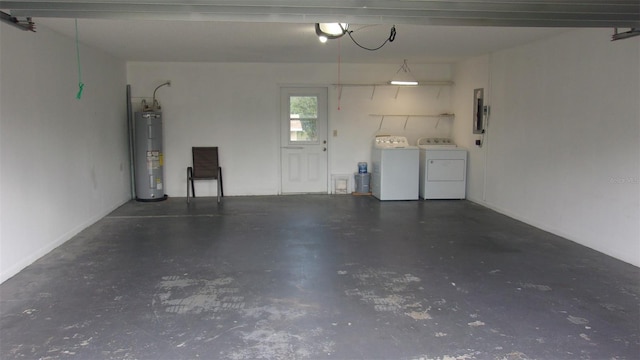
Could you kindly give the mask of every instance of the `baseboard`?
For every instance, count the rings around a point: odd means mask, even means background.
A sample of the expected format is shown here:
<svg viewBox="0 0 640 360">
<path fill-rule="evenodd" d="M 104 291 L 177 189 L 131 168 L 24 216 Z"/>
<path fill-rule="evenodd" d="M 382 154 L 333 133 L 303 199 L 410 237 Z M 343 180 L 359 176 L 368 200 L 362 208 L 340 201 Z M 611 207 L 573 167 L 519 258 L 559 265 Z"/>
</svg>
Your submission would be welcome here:
<svg viewBox="0 0 640 360">
<path fill-rule="evenodd" d="M 546 225 L 522 216 L 500 207 L 480 199 L 468 198 L 468 200 L 476 204 L 490 209 L 504 215 L 539 229 L 561 237 L 567 240 L 586 247 L 603 254 L 640 268 L 640 263 L 637 264 L 619 257 L 614 254 L 608 253 L 601 249 L 595 248 L 576 239 L 572 235 L 553 227 L 550 227 Z"/>
<path fill-rule="evenodd" d="M 28 266 L 32 264 L 36 261 L 75 236 L 107 215 L 130 200 L 131 199 L 127 199 L 122 202 L 113 206 L 73 228 L 48 244 L 38 249 L 30 255 L 24 258 L 5 271 L 0 274 L 0 284 L 4 282 L 17 274 Z"/>
</svg>

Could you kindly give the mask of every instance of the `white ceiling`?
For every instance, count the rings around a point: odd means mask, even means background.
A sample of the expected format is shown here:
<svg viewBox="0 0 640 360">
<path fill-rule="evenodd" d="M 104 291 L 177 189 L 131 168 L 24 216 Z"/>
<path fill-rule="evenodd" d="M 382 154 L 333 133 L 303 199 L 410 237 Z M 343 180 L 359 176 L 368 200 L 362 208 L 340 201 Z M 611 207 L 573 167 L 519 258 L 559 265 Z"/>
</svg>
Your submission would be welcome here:
<svg viewBox="0 0 640 360">
<path fill-rule="evenodd" d="M 401 63 L 404 58 L 411 63 L 452 62 L 548 37 L 566 30 L 566 28 L 526 28 L 447 26 L 403 24 L 396 24 L 396 39 L 377 51 L 367 51 L 359 48 L 346 36 L 340 39 L 330 40 L 324 44 L 320 43 L 315 33 L 314 23 L 305 24 L 268 22 L 187 21 L 151 20 L 78 19 L 79 38 L 81 42 L 103 50 L 114 56 L 128 61 L 211 62 L 286 62 L 320 63 L 337 62 L 339 56 L 344 63 Z M 352 25 L 350 29 L 355 40 L 367 47 L 376 47 L 389 37 L 391 25 Z M 45 27 L 73 38 L 75 34 L 75 23 L 73 19 L 55 18 L 35 18 L 37 29 Z"/>
</svg>

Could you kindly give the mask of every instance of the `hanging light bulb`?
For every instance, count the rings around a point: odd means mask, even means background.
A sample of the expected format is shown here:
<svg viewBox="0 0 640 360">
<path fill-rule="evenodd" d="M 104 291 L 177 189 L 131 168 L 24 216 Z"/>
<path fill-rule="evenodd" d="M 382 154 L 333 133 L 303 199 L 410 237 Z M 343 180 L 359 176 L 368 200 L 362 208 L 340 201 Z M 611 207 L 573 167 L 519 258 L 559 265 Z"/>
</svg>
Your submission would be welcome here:
<svg viewBox="0 0 640 360">
<path fill-rule="evenodd" d="M 319 37 L 321 42 L 326 42 L 327 39 L 335 39 L 340 37 L 347 33 L 348 27 L 349 27 L 348 23 L 315 23 L 315 29 L 316 33 Z M 324 41 L 322 40 L 323 36 L 325 39 Z"/>
</svg>

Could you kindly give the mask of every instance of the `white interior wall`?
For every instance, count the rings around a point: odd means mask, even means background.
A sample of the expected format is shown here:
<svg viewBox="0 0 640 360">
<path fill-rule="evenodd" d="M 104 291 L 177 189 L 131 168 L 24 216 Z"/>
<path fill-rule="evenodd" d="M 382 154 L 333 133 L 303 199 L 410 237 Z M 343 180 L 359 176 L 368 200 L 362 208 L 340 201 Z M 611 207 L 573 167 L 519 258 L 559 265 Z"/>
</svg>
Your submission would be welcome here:
<svg viewBox="0 0 640 360">
<path fill-rule="evenodd" d="M 2 141 L 3 127 L 2 123 L 3 105 L 2 98 L 3 100 L 3 87 L 1 86 L 2 82 L 3 70 L 3 53 L 4 53 L 2 44 L 3 40 L 2 32 L 7 29 L 2 28 L 3 24 L 0 24 L 0 270 L 0 274 L 4 274 L 6 272 L 2 270 L 2 256 L 3 242 L 4 244 L 2 233 L 3 235 L 3 207 L 1 204 L 5 204 L 3 197 L 3 180 L 4 176 L 3 165 L 3 150 Z M 5 276 L 10 276 L 7 272 L 7 275 L 0 275 L 0 280 L 0 284 L 5 280 Z M 17 269 L 12 271 L 17 272 Z"/>
<path fill-rule="evenodd" d="M 494 53 L 489 56 L 462 62 L 456 66 L 455 79 L 458 87 L 464 90 L 454 107 L 456 113 L 469 113 L 458 119 L 453 135 L 474 152 L 486 152 L 486 181 L 485 190 L 480 197 L 481 177 L 470 178 L 469 189 L 473 199 L 499 211 L 640 267 L 640 39 L 636 38 L 614 42 L 610 41 L 611 30 L 605 29 L 573 31 L 545 40 Z M 474 149 L 473 141 L 478 137 L 470 135 L 472 96 L 467 90 L 484 84 L 490 87 L 491 114 L 484 149 Z M 487 81 L 473 75 L 485 73 L 490 74 Z M 471 163 L 473 176 L 478 166 Z"/>
<path fill-rule="evenodd" d="M 484 55 L 463 61 L 455 65 L 455 71 L 454 106 L 456 117 L 453 130 L 453 140 L 458 146 L 465 147 L 468 151 L 467 178 L 467 199 L 476 202 L 482 202 L 484 198 L 484 192 L 485 162 L 488 146 L 475 146 L 475 140 L 488 141 L 489 134 L 481 135 L 473 134 L 472 130 L 473 126 L 474 98 L 474 89 L 483 88 L 484 92 L 485 103 L 491 104 L 491 95 L 489 89 L 489 55 Z"/>
<path fill-rule="evenodd" d="M 38 258 L 62 243 L 130 198 L 125 94 L 126 90 L 126 70 L 125 63 L 97 50 L 81 45 L 80 49 L 84 87 L 82 99 L 77 101 L 78 79 L 75 42 L 40 26 L 37 33 L 25 32 L 5 24 L 0 25 L 0 190 L 0 281 L 4 281 Z"/>
<path fill-rule="evenodd" d="M 279 87 L 284 86 L 327 86 L 329 90 L 329 174 L 352 174 L 357 171 L 357 162 L 369 161 L 372 141 L 379 128 L 381 118 L 370 114 L 415 115 L 438 114 L 451 111 L 451 86 L 401 88 L 396 97 L 397 87 L 342 87 L 341 93 L 337 85 L 337 64 L 259 64 L 179 63 L 150 63 L 132 62 L 127 65 L 129 79 L 136 107 L 144 97 L 149 104 L 155 87 L 170 79 L 172 86 L 158 89 L 156 96 L 162 106 L 164 121 L 165 186 L 168 196 L 186 196 L 186 167 L 191 164 L 191 146 L 219 146 L 225 195 L 271 195 L 279 193 L 280 169 L 279 161 L 280 133 L 280 110 Z M 383 130 L 397 134 L 406 134 L 413 143 L 419 136 L 451 136 L 452 121 L 420 117 L 410 118 L 405 129 L 406 117 L 390 116 L 384 119 Z M 389 81 L 400 65 L 342 64 L 340 83 L 383 83 Z M 412 64 L 411 70 L 418 79 L 433 80 L 451 80 L 451 66 L 447 64 Z M 215 181 L 207 182 L 196 182 L 196 193 L 200 196 L 210 196 L 216 193 Z M 327 189 L 332 189 L 329 175 Z"/>
</svg>

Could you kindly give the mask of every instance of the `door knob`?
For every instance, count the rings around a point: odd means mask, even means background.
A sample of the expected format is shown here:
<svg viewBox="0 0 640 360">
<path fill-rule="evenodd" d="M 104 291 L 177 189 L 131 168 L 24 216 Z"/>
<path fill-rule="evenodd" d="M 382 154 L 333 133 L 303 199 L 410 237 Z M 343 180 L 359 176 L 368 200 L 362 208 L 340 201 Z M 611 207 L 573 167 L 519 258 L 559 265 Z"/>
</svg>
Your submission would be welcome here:
<svg viewBox="0 0 640 360">
<path fill-rule="evenodd" d="M 327 151 L 327 148 L 325 147 L 324 146 L 323 151 Z"/>
</svg>

